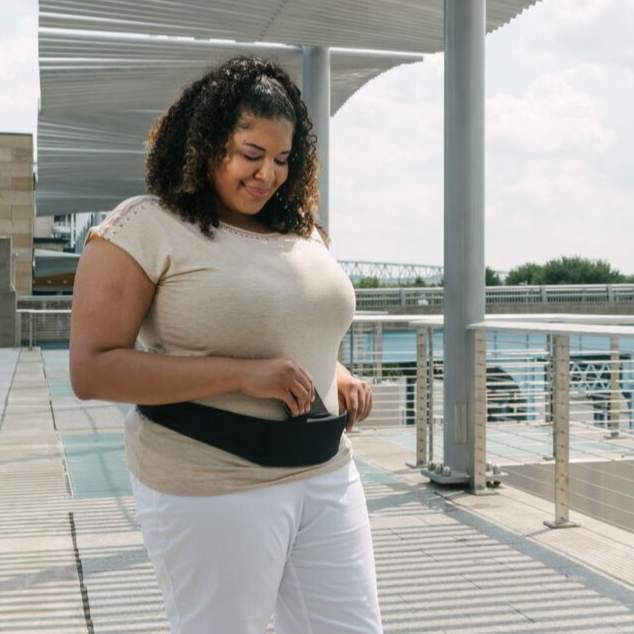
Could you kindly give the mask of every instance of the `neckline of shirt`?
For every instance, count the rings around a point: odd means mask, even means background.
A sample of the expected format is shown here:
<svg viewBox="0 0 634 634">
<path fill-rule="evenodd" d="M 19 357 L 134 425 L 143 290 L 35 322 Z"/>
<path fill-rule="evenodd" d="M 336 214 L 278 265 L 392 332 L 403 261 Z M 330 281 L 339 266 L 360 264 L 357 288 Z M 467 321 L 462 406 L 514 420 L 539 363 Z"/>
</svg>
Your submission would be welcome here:
<svg viewBox="0 0 634 634">
<path fill-rule="evenodd" d="M 232 225 L 221 220 L 219 220 L 219 226 L 222 228 L 239 235 L 243 235 L 247 237 L 259 239 L 272 239 L 281 237 L 289 235 L 278 232 L 262 233 L 248 230 Z"/>
</svg>

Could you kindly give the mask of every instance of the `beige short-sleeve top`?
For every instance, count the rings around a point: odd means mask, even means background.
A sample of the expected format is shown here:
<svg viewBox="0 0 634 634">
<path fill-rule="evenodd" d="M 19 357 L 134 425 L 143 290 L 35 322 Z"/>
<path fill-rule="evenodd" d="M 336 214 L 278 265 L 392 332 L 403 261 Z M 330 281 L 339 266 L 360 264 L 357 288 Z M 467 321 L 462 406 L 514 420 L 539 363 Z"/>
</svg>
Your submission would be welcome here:
<svg viewBox="0 0 634 634">
<path fill-rule="evenodd" d="M 154 300 L 137 336 L 140 347 L 149 353 L 183 356 L 223 356 L 254 359 L 286 356 L 294 359 L 308 370 L 329 412 L 339 414 L 336 375 L 338 347 L 351 323 L 355 308 L 355 292 L 349 279 L 329 251 L 315 227 L 310 238 L 274 232 L 262 235 L 221 222 L 210 239 L 200 229 L 163 207 L 155 196 L 137 196 L 121 202 L 100 225 L 92 228 L 85 242 L 98 235 L 123 249 L 136 260 L 156 286 Z M 337 455 L 325 463 L 308 467 L 264 467 L 179 434 L 150 421 L 132 406 L 125 420 L 126 455 L 130 470 L 143 484 L 162 492 L 179 495 L 213 495 L 240 491 L 299 479 L 340 468 L 352 458 L 351 445 L 344 432 Z M 257 399 L 237 391 L 195 401 L 242 414 L 283 421 L 287 416 L 280 402 L 274 399 Z"/>
</svg>

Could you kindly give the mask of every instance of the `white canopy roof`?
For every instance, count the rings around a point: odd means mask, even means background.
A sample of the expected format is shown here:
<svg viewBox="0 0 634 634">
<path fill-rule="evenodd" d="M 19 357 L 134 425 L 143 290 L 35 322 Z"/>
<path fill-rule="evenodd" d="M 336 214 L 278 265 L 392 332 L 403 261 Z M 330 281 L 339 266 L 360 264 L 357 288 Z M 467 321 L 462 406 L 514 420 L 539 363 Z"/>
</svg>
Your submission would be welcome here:
<svg viewBox="0 0 634 634">
<path fill-rule="evenodd" d="M 443 0 L 145 0 L 124 3 L 120 0 L 40 0 L 41 25 L 47 27 L 174 35 L 235 40 L 242 42 L 275 42 L 288 44 L 432 53 L 443 50 Z M 487 32 L 499 28 L 537 0 L 487 0 Z"/>
<path fill-rule="evenodd" d="M 124 198 L 144 192 L 144 141 L 154 118 L 172 102 L 181 89 L 215 62 L 242 52 L 257 52 L 277 59 L 301 86 L 302 44 L 331 47 L 331 114 L 335 113 L 347 99 L 368 81 L 396 65 L 421 61 L 421 53 L 443 50 L 443 6 L 441 0 L 285 0 L 226 0 L 141 0 L 132 4 L 115 0 L 40 0 L 40 27 L 39 42 L 42 103 L 38 126 L 38 160 L 37 215 L 48 215 L 109 210 Z M 487 21 L 489 31 L 500 26 L 537 0 L 488 0 Z M 253 44 L 264 40 L 278 44 Z M 211 41 L 207 38 L 221 38 L 225 41 Z"/>
</svg>

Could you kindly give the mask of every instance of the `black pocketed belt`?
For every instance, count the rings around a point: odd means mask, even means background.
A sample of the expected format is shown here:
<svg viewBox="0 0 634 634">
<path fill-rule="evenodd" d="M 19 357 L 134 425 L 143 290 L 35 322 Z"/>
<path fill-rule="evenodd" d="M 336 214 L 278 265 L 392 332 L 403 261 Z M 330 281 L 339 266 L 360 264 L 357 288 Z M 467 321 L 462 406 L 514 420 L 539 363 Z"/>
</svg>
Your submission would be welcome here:
<svg viewBox="0 0 634 634">
<path fill-rule="evenodd" d="M 337 454 L 342 434 L 348 420 L 348 411 L 336 417 L 328 412 L 306 414 L 281 421 L 252 417 L 191 402 L 159 405 L 136 405 L 137 409 L 151 421 L 196 440 L 242 457 L 261 466 L 276 467 L 298 467 L 318 464 L 329 460 Z"/>
</svg>

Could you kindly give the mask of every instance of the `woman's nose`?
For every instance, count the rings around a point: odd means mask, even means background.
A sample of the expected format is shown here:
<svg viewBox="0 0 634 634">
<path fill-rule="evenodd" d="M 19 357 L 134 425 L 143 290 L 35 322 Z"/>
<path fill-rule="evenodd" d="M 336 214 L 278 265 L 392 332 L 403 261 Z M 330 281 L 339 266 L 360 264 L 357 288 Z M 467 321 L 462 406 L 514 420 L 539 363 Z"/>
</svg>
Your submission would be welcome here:
<svg viewBox="0 0 634 634">
<path fill-rule="evenodd" d="M 255 175 L 259 179 L 265 182 L 270 183 L 274 182 L 275 176 L 275 172 L 274 168 L 273 161 L 264 160 L 258 167 Z"/>
</svg>

